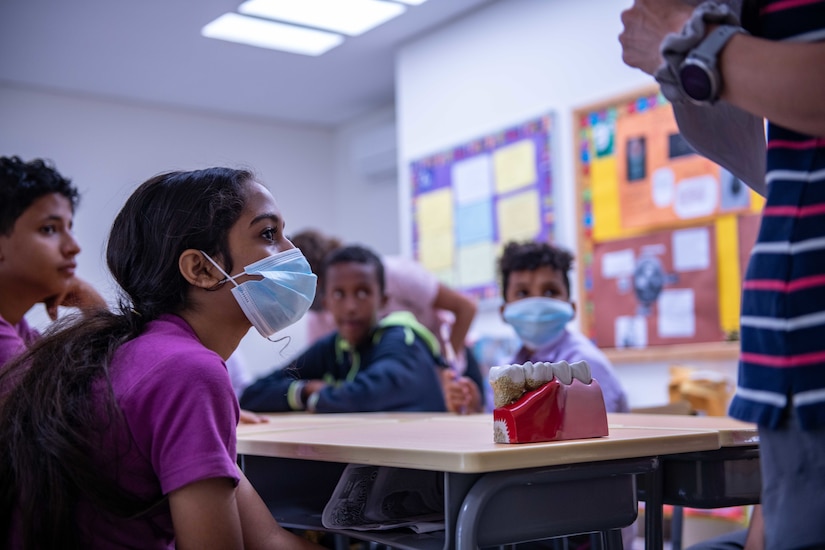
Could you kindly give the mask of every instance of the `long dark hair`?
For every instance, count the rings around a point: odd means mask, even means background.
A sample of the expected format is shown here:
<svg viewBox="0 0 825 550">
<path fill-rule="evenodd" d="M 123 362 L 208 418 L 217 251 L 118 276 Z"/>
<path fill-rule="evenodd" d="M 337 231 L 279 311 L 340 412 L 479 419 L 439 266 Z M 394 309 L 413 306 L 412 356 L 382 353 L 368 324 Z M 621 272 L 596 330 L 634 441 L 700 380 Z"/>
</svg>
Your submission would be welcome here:
<svg viewBox="0 0 825 550">
<path fill-rule="evenodd" d="M 107 264 L 122 291 L 117 312 L 101 311 L 82 317 L 68 318 L 51 329 L 23 355 L 0 370 L 0 439 L 4 448 L 0 462 L 0 546 L 10 538 L 12 518 L 19 522 L 19 532 L 25 548 L 81 548 L 75 514 L 79 500 L 88 500 L 100 510 L 128 518 L 151 505 L 124 494 L 112 479 L 103 479 L 94 458 L 121 417 L 109 381 L 109 363 L 117 347 L 141 334 L 147 323 L 162 314 L 186 310 L 188 283 L 179 272 L 178 258 L 186 248 L 200 249 L 223 259 L 229 272 L 233 268 L 228 246 L 228 232 L 239 218 L 244 207 L 247 188 L 253 177 L 250 172 L 225 168 L 213 168 L 191 172 L 176 172 L 159 175 L 142 184 L 131 196 L 113 222 L 107 249 Z M 108 387 L 101 397 L 100 387 Z"/>
</svg>

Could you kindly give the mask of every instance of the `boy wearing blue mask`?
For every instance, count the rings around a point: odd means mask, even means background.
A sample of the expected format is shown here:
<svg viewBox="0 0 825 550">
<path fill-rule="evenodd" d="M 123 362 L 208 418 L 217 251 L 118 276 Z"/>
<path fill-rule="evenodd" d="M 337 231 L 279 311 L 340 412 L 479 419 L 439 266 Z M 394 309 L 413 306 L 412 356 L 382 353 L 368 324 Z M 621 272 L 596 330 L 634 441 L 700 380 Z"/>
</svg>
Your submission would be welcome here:
<svg viewBox="0 0 825 550">
<path fill-rule="evenodd" d="M 566 361 L 570 363 L 583 360 L 587 362 L 602 391 L 607 412 L 629 412 L 629 407 L 626 395 L 607 357 L 582 334 L 566 330 L 566 326 L 575 316 L 575 304 L 570 301 L 569 271 L 574 258 L 570 252 L 547 243 L 530 241 L 522 243 L 511 242 L 506 245 L 499 261 L 499 266 L 504 303 L 501 307 L 502 318 L 513 327 L 522 344 L 512 363 Z M 565 545 L 576 549 L 589 547 L 589 535 L 570 538 Z M 624 548 L 632 548 L 635 532 L 634 525 L 622 529 Z M 525 549 L 537 549 L 550 548 L 549 543 L 541 541 L 528 544 Z"/>
<path fill-rule="evenodd" d="M 407 312 L 395 312 L 378 322 L 378 315 L 386 300 L 383 265 L 379 257 L 368 249 L 358 246 L 347 246 L 334 251 L 326 257 L 320 269 L 321 291 L 325 309 L 332 313 L 337 331 L 317 341 L 290 365 L 256 381 L 243 392 L 240 401 L 242 408 L 254 411 L 276 411 L 307 410 L 312 412 L 429 411 L 445 411 L 446 407 L 438 375 L 439 349 L 436 337 Z"/>
<path fill-rule="evenodd" d="M 627 397 L 612 366 L 606 356 L 581 334 L 567 330 L 566 326 L 575 316 L 575 304 L 570 301 L 570 288 L 568 274 L 573 261 L 572 253 L 547 243 L 539 242 L 509 243 L 505 247 L 499 265 L 504 303 L 500 308 L 504 321 L 511 325 L 522 342 L 522 346 L 513 359 L 514 363 L 534 362 L 585 361 L 589 364 L 593 377 L 597 379 L 604 395 L 605 404 L 607 412 L 629 412 Z"/>
</svg>

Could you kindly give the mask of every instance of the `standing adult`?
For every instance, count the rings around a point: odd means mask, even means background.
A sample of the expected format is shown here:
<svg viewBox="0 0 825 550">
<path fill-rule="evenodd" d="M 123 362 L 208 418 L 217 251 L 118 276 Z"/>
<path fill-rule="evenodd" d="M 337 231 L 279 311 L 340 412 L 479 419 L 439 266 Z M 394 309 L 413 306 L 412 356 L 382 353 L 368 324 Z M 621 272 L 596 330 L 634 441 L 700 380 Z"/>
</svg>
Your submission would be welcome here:
<svg viewBox="0 0 825 550">
<path fill-rule="evenodd" d="M 825 0 L 745 0 L 741 12 L 734 6 L 708 1 L 696 7 L 681 0 L 635 0 L 633 6 L 622 14 L 624 29 L 620 37 L 624 62 L 656 76 L 666 96 L 673 102 L 681 130 L 691 127 L 688 138 L 700 151 L 723 152 L 714 158 L 736 173 L 746 168 L 753 151 L 744 150 L 739 158 L 724 151 L 721 142 L 752 139 L 741 132 L 753 124 L 723 124 L 732 120 L 768 119 L 768 133 L 764 183 L 744 180 L 767 195 L 762 221 L 743 286 L 741 329 L 741 351 L 737 391 L 729 411 L 733 417 L 759 424 L 762 477 L 762 508 L 766 548 L 825 548 L 825 391 L 825 203 L 825 70 Z M 701 119 L 702 125 L 688 123 Z"/>
</svg>

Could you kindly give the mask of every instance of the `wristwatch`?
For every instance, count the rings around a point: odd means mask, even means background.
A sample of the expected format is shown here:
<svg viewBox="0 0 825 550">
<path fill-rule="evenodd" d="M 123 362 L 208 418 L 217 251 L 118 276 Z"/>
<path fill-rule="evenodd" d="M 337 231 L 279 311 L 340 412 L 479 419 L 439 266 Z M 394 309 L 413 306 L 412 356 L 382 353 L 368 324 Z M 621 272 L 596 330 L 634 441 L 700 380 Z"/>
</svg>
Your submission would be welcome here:
<svg viewBox="0 0 825 550">
<path fill-rule="evenodd" d="M 695 48 L 691 50 L 680 66 L 678 75 L 681 88 L 689 99 L 697 105 L 711 105 L 718 100 L 722 89 L 722 83 L 717 61 L 718 54 L 732 37 L 738 33 L 748 33 L 742 27 L 727 25 L 721 25 L 715 29 Z"/>
</svg>

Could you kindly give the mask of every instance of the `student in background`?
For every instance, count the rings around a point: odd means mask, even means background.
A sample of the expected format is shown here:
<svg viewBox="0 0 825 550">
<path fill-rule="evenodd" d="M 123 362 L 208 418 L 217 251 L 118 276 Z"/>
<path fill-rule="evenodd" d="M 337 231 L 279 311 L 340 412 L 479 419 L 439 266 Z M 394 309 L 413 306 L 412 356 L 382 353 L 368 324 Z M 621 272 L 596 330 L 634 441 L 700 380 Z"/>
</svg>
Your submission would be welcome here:
<svg viewBox="0 0 825 550">
<path fill-rule="evenodd" d="M 567 330 L 566 325 L 574 318 L 575 306 L 570 299 L 569 271 L 574 258 L 568 251 L 547 243 L 527 241 L 522 243 L 512 242 L 507 243 L 498 264 L 504 301 L 501 310 L 504 321 L 511 325 L 522 342 L 522 346 L 513 359 L 513 363 L 566 361 L 570 363 L 582 360 L 587 361 L 593 377 L 600 384 L 607 412 L 628 412 L 629 408 L 626 394 L 609 360 L 583 335 Z M 625 549 L 632 548 L 635 530 L 633 525 L 622 530 Z M 589 537 L 572 537 L 569 542 L 572 549 L 591 543 Z M 519 545 L 519 548 L 545 548 L 545 542 Z"/>
<path fill-rule="evenodd" d="M 43 302 L 51 319 L 57 319 L 58 306 L 87 308 L 106 307 L 106 302 L 88 283 L 75 276 L 76 258 L 81 249 L 72 233 L 73 218 L 79 199 L 78 190 L 53 167 L 38 158 L 25 163 L 18 156 L 0 157 L 0 366 L 21 353 L 39 337 L 39 333 L 28 325 L 24 316 L 36 304 Z"/>
<path fill-rule="evenodd" d="M 275 411 L 306 410 L 313 412 L 404 411 L 445 411 L 445 403 L 438 377 L 439 364 L 438 345 L 433 335 L 407 312 L 396 312 L 379 321 L 378 314 L 386 301 L 383 264 L 378 256 L 368 249 L 358 246 L 347 246 L 333 251 L 326 256 L 320 268 L 321 293 L 325 308 L 333 317 L 338 330 L 322 338 L 296 359 L 294 363 L 258 380 L 245 390 L 240 401 L 244 408 L 255 411 Z"/>
<path fill-rule="evenodd" d="M 385 256 L 381 258 L 385 269 L 387 301 L 379 313 L 382 317 L 394 311 L 409 311 L 415 315 L 416 319 L 437 336 L 442 344 L 446 343 L 440 335 L 445 316 L 453 318 L 445 320 L 450 326 L 447 339 L 457 353 L 465 349 L 465 341 L 477 309 L 474 302 L 462 294 L 439 282 L 437 278 L 415 261 L 397 256 Z M 305 255 L 316 274 L 326 254 L 343 246 L 340 239 L 326 235 L 317 230 L 309 229 L 290 236 L 291 240 Z M 315 318 L 309 329 L 309 340 L 312 342 L 336 329 L 332 316 L 323 314 L 324 308 L 321 300 L 316 300 L 311 311 L 316 312 Z"/>
<path fill-rule="evenodd" d="M 511 242 L 505 245 L 499 264 L 504 304 L 500 307 L 504 321 L 511 325 L 523 343 L 513 360 L 514 363 L 534 362 L 587 361 L 590 366 L 593 377 L 597 379 L 604 395 L 607 412 L 628 412 L 629 408 L 625 392 L 609 360 L 583 335 L 567 330 L 566 326 L 575 316 L 575 304 L 571 302 L 568 273 L 574 260 L 572 254 L 563 249 L 547 243 L 530 241 L 522 243 Z"/>
<path fill-rule="evenodd" d="M 479 365 L 472 353 L 466 346 L 465 341 L 477 309 L 474 302 L 462 294 L 439 282 L 437 278 L 417 262 L 398 256 L 383 256 L 382 261 L 385 271 L 387 298 L 379 313 L 379 319 L 395 311 L 408 311 L 438 339 L 443 354 L 450 357 L 453 369 L 442 371 L 446 391 L 453 397 L 447 401 L 451 411 L 480 412 L 484 406 L 483 381 Z M 341 241 L 314 229 L 307 229 L 291 236 L 291 241 L 305 254 L 316 275 L 326 254 L 342 246 Z M 323 302 L 317 299 L 308 315 L 308 337 L 310 344 L 335 330 L 335 323 L 330 313 L 324 309 Z"/>
<path fill-rule="evenodd" d="M 190 172 L 175 172 L 155 176 L 136 189 L 114 220 L 107 248 L 107 264 L 123 293 L 118 311 L 97 310 L 83 319 L 65 318 L 60 329 L 43 337 L 0 374 L 0 385 L 8 378 L 16 380 L 11 391 L 0 400 L 0 438 L 5 448 L 0 460 L 0 540 L 6 548 L 84 548 L 117 547 L 162 548 L 317 548 L 280 527 L 236 464 L 236 428 L 239 410 L 224 363 L 251 326 L 267 337 L 295 321 L 310 306 L 316 281 L 301 255 L 283 235 L 283 218 L 270 192 L 248 172 L 221 167 Z"/>
<path fill-rule="evenodd" d="M 745 0 L 741 2 L 705 2 L 697 6 L 685 1 L 636 0 L 621 16 L 624 28 L 619 38 L 624 62 L 656 77 L 664 94 L 673 104 L 693 107 L 677 118 L 682 133 L 692 130 L 696 148 L 720 162 L 733 173 L 743 173 L 742 167 L 758 166 L 757 177 L 744 180 L 767 196 L 759 232 L 743 283 L 740 356 L 737 389 L 728 412 L 733 418 L 759 424 L 762 483 L 761 506 L 765 548 L 825 548 L 825 395 L 825 226 L 825 102 L 822 95 L 825 75 L 825 1 Z M 682 65 L 694 53 L 703 63 Z M 763 120 L 767 120 L 767 145 L 764 138 Z M 741 12 L 725 4 L 742 4 Z M 697 70 L 700 66 L 713 67 L 713 71 Z M 695 68 L 690 72 L 680 70 L 684 66 Z M 714 86 L 696 87 L 710 81 Z"/>
</svg>

